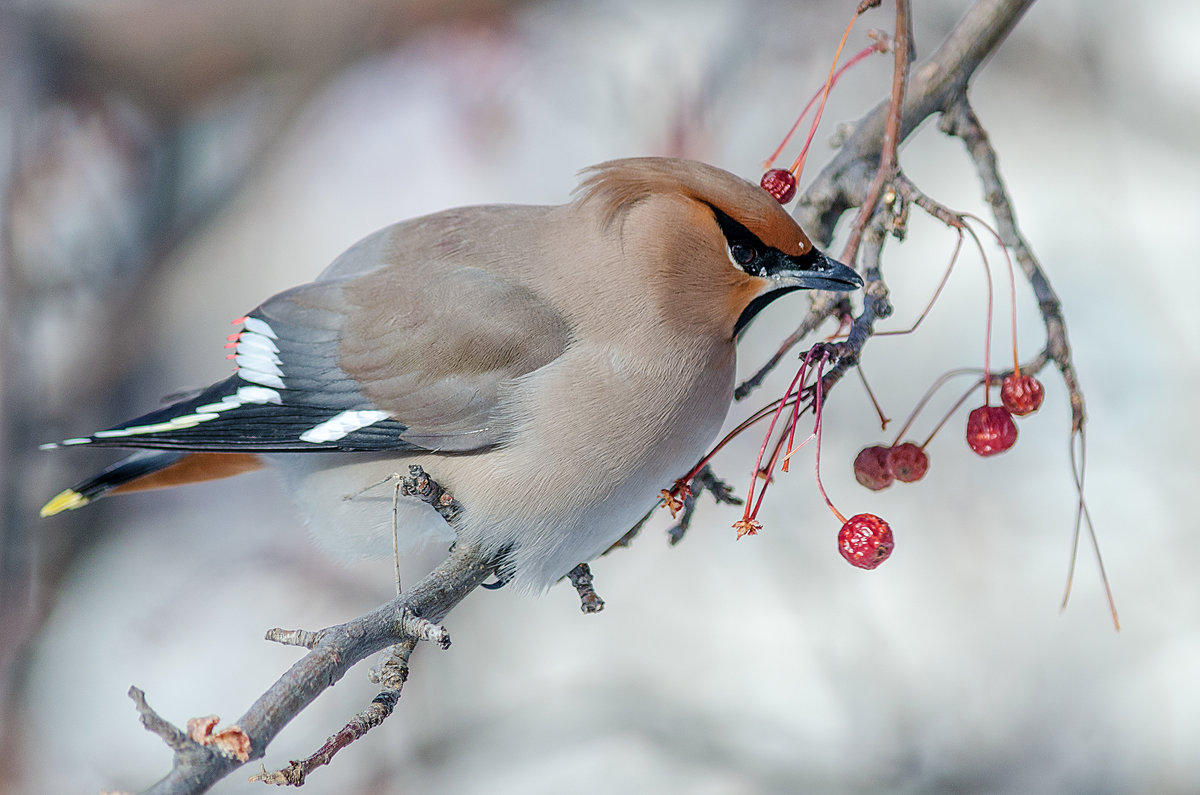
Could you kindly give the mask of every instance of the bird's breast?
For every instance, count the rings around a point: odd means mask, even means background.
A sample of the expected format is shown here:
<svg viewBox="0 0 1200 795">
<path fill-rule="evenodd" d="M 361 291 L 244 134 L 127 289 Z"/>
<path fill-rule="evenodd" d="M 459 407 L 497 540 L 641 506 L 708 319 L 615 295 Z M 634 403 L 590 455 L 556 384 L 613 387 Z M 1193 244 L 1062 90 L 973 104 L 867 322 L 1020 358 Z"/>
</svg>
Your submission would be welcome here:
<svg viewBox="0 0 1200 795">
<path fill-rule="evenodd" d="M 445 462 L 457 469 L 473 469 L 456 475 L 456 494 L 466 507 L 462 530 L 496 547 L 513 545 L 519 579 L 532 587 L 547 586 L 578 563 L 593 559 L 626 532 L 653 505 L 659 491 L 687 472 L 717 435 L 730 402 L 735 372 L 733 345 L 697 346 L 687 350 L 646 351 L 628 347 L 574 345 L 557 362 L 525 378 L 512 397 L 511 410 L 517 413 L 516 431 L 508 443 L 473 462 L 467 458 Z"/>
<path fill-rule="evenodd" d="M 609 346 L 580 347 L 563 357 L 561 365 L 531 378 L 523 401 L 520 440 L 512 447 L 513 454 L 542 457 L 553 450 L 555 472 L 571 472 L 573 477 L 612 484 L 636 478 L 676 478 L 700 455 L 719 429 L 730 402 L 734 373 L 734 359 L 724 351 L 651 351 Z"/>
</svg>

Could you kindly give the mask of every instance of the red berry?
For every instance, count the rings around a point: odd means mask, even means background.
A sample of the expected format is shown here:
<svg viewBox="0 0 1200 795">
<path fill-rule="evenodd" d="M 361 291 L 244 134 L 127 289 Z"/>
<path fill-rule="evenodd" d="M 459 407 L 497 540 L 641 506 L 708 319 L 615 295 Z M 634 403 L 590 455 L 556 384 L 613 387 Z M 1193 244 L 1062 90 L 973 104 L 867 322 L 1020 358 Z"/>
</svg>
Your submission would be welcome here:
<svg viewBox="0 0 1200 795">
<path fill-rule="evenodd" d="M 866 488 L 876 491 L 884 489 L 892 484 L 894 477 L 889 464 L 890 454 L 889 448 L 877 445 L 863 448 L 854 460 L 854 471 L 857 481 Z"/>
<path fill-rule="evenodd" d="M 986 457 L 1004 452 L 1014 445 L 1017 437 L 1017 428 L 1008 409 L 1001 406 L 985 406 L 972 410 L 968 418 L 966 434 L 967 443 L 976 454 Z"/>
<path fill-rule="evenodd" d="M 908 483 L 920 480 L 926 474 L 929 464 L 928 456 L 921 447 L 910 441 L 891 448 L 888 458 L 890 472 L 899 481 Z"/>
<path fill-rule="evenodd" d="M 893 534 L 887 522 L 874 514 L 858 514 L 846 521 L 839 532 L 838 543 L 840 553 L 852 566 L 865 569 L 873 569 L 877 567 L 891 555 L 894 547 Z"/>
<path fill-rule="evenodd" d="M 1044 390 L 1042 385 L 1033 375 L 1019 375 L 1011 374 L 1003 380 L 1000 393 L 1002 404 L 1012 414 L 1018 416 L 1025 416 L 1038 410 L 1044 400 Z"/>
<path fill-rule="evenodd" d="M 771 169 L 765 172 L 760 182 L 761 187 L 769 193 L 781 204 L 786 204 L 794 197 L 797 185 L 795 176 L 789 171 L 784 169 Z"/>
</svg>

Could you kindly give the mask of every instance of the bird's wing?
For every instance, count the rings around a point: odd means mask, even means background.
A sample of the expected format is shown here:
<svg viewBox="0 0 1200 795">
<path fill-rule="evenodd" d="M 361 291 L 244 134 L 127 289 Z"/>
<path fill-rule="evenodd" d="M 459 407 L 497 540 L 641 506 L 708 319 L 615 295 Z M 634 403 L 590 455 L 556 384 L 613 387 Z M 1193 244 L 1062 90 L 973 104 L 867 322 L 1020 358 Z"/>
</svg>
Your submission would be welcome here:
<svg viewBox="0 0 1200 795">
<path fill-rule="evenodd" d="M 304 285 L 271 298 L 244 318 L 242 330 L 230 338 L 237 374 L 195 395 L 117 427 L 60 443 L 221 452 L 259 452 L 427 450 L 471 451 L 503 442 L 519 418 L 506 409 L 505 398 L 517 379 L 554 361 L 566 348 L 571 331 L 561 315 L 529 288 L 478 267 L 442 266 L 422 274 L 411 268 L 382 268 Z"/>
</svg>

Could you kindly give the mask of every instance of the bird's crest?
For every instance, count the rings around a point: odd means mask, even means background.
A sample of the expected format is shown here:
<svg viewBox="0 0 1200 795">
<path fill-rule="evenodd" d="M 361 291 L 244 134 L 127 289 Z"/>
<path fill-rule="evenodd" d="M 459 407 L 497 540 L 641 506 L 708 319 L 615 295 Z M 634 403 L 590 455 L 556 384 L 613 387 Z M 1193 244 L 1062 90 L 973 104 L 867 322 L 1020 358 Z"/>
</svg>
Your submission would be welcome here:
<svg viewBox="0 0 1200 795">
<path fill-rule="evenodd" d="M 607 226 L 615 221 L 636 203 L 656 194 L 679 194 L 717 209 L 739 222 L 766 244 L 792 256 L 807 253 L 814 246 L 801 229 L 773 197 L 760 187 L 723 170 L 695 161 L 668 158 L 646 157 L 610 161 L 588 168 L 576 192 L 576 202 L 598 202 L 603 224 Z"/>
</svg>

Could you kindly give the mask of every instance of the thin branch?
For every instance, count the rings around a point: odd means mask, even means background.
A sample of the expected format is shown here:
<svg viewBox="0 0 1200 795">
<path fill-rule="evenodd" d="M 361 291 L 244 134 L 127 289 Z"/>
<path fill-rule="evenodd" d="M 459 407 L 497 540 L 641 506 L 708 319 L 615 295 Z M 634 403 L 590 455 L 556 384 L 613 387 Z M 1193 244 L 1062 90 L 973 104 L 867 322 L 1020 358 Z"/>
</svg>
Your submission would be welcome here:
<svg viewBox="0 0 1200 795">
<path fill-rule="evenodd" d="M 1060 302 L 1047 277 L 1017 225 L 1012 203 L 999 172 L 996 153 L 967 99 L 963 95 L 945 112 L 940 127 L 946 133 L 962 139 L 974 163 L 984 190 L 985 198 L 991 208 L 1001 240 L 1013 254 L 1033 289 L 1046 328 L 1048 353 L 1060 371 L 1067 387 L 1072 413 L 1072 431 L 1078 431 L 1086 420 L 1083 396 L 1073 364 Z"/>
<path fill-rule="evenodd" d="M 706 490 L 717 504 L 742 505 L 744 500 L 736 496 L 732 487 L 726 482 L 717 477 L 707 463 L 693 478 L 688 492 L 683 501 L 683 505 L 677 522 L 667 530 L 668 540 L 672 547 L 682 541 L 689 529 L 695 514 L 698 497 Z"/>
<path fill-rule="evenodd" d="M 841 303 L 838 294 L 818 290 L 811 298 L 809 309 L 796 330 L 786 338 L 763 366 L 735 389 L 734 400 L 742 400 L 758 387 L 792 349 L 817 329 Z"/>
<path fill-rule="evenodd" d="M 956 98 L 964 94 L 971 78 L 981 64 L 1004 40 L 1035 0 L 978 0 L 932 54 L 912 66 L 903 105 L 898 140 L 903 141 L 928 117 L 949 107 Z M 868 181 L 867 177 L 879 164 L 890 107 L 890 97 L 881 102 L 857 123 L 832 160 L 800 195 L 794 214 L 802 227 L 816 240 L 826 244 L 832 237 L 834 226 L 845 211 L 862 203 Z"/>
<path fill-rule="evenodd" d="M 425 625 L 437 622 L 491 574 L 494 564 L 475 546 L 459 542 L 445 561 L 408 591 L 365 615 L 343 624 L 322 630 L 315 646 L 264 693 L 236 723 L 250 739 L 249 759 L 262 758 L 269 744 L 287 723 L 323 691 L 334 684 L 356 663 L 390 645 L 413 639 L 407 633 L 415 630 L 448 646 L 448 635 L 428 632 Z M 241 764 L 239 760 L 211 752 L 199 753 L 177 751 L 172 771 L 148 790 L 156 795 L 203 792 Z"/>
<path fill-rule="evenodd" d="M 581 611 L 586 614 L 591 614 L 603 611 L 604 603 L 595 590 L 593 584 L 594 579 L 589 566 L 585 563 L 581 563 L 569 572 L 567 576 L 578 595 L 581 603 Z"/>
<path fill-rule="evenodd" d="M 185 732 L 164 719 L 147 704 L 144 691 L 132 685 L 128 692 L 128 696 L 133 700 L 142 724 L 147 730 L 161 738 L 167 746 L 178 754 L 191 753 L 198 750 L 199 746 L 191 741 Z"/>
<path fill-rule="evenodd" d="M 282 786 L 302 786 L 311 772 L 317 768 L 330 763 L 335 755 L 374 728 L 382 724 L 392 713 L 400 698 L 402 689 L 408 678 L 409 670 L 409 659 L 418 641 L 410 639 L 392 647 L 391 654 L 378 671 L 372 671 L 372 680 L 382 685 L 381 690 L 366 708 L 358 713 L 341 729 L 333 735 L 313 754 L 302 760 L 292 760 L 286 768 L 268 772 L 264 765 L 259 773 L 253 776 L 249 780 Z"/>
<path fill-rule="evenodd" d="M 844 263 L 851 264 L 855 262 L 862 236 L 869 220 L 874 213 L 885 184 L 894 174 L 897 168 L 902 114 L 912 48 L 910 36 L 911 25 L 908 0 L 896 0 L 896 30 L 893 48 L 894 58 L 893 78 L 881 147 L 880 161 L 851 229 L 848 241 L 840 257 Z"/>
</svg>

